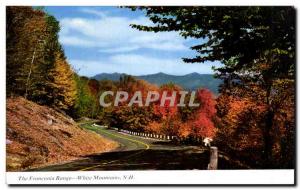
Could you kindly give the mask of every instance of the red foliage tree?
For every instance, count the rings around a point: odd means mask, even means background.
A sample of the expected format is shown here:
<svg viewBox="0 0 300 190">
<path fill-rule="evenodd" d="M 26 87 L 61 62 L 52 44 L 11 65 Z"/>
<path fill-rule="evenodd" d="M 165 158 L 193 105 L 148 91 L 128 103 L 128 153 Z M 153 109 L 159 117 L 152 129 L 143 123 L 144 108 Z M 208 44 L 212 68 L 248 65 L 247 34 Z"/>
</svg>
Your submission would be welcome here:
<svg viewBox="0 0 300 190">
<path fill-rule="evenodd" d="M 207 117 L 211 118 L 215 116 L 216 112 L 216 107 L 215 109 L 216 103 L 213 93 L 211 92 L 207 89 L 199 89 L 197 93 L 197 97 L 200 101 L 201 103 L 199 111 L 202 113 L 205 113 Z"/>
<path fill-rule="evenodd" d="M 159 92 L 160 95 L 158 100 L 153 104 L 153 111 L 154 113 L 158 119 L 159 126 L 158 128 L 157 122 L 150 126 L 150 130 L 163 134 L 174 135 L 178 135 L 178 130 L 181 124 L 181 123 L 178 118 L 178 109 L 177 105 L 179 100 L 179 92 L 182 88 L 178 86 L 173 84 L 167 84 L 160 87 Z M 171 100 L 166 100 L 162 106 L 161 103 L 162 95 L 163 93 L 165 92 L 167 97 L 171 97 L 173 92 L 177 92 L 176 93 L 174 105 L 171 105 Z"/>
<path fill-rule="evenodd" d="M 165 85 L 166 86 L 162 86 L 159 93 L 160 94 L 159 99 L 154 106 L 154 113 L 163 119 L 169 119 L 175 117 L 177 113 L 178 109 L 178 108 L 176 105 L 178 101 L 178 93 L 179 89 L 177 86 Z M 161 105 L 162 94 L 165 92 L 167 95 L 165 96 L 169 97 L 172 96 L 173 91 L 176 91 L 175 101 L 174 105 L 171 105 L 171 101 L 167 99 L 163 105 Z"/>
<path fill-rule="evenodd" d="M 212 120 L 214 119 L 216 112 L 216 107 L 215 109 L 216 102 L 214 98 L 213 93 L 206 89 L 201 89 L 197 91 L 197 97 L 200 101 L 200 103 L 201 103 L 199 108 L 196 112 L 194 118 L 190 122 L 191 131 L 191 135 L 195 136 L 206 137 L 214 137 L 215 133 L 215 126 Z"/>
</svg>

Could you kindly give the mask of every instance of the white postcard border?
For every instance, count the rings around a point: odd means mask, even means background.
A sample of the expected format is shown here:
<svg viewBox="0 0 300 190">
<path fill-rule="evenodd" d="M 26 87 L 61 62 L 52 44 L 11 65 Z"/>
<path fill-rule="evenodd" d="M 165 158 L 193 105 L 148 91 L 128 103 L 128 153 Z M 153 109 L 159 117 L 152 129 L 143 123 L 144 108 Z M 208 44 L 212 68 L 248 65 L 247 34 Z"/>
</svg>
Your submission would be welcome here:
<svg viewBox="0 0 300 190">
<path fill-rule="evenodd" d="M 285 170 L 187 170 L 181 171 L 177 170 L 169 171 L 171 170 L 161 171 L 119 171 L 85 171 L 77 172 L 79 171 L 61 172 L 6 172 L 6 183 L 11 185 L 24 184 L 65 184 L 95 184 L 99 185 L 134 184 L 154 184 L 158 185 L 169 184 L 181 184 L 216 185 L 220 184 L 225 185 L 233 184 L 238 185 L 280 185 L 294 185 L 294 170 L 289 170 L 283 169 Z"/>
</svg>

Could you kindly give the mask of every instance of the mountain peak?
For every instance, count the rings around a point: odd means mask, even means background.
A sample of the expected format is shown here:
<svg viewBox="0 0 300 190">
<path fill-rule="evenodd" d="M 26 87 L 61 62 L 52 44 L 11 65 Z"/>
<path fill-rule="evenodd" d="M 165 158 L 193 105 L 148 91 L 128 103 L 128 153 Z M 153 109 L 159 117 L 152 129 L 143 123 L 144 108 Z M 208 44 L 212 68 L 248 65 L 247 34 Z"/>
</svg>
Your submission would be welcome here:
<svg viewBox="0 0 300 190">
<path fill-rule="evenodd" d="M 202 75 L 196 72 L 192 72 L 192 73 L 187 74 L 184 76 L 197 76 Z"/>
<path fill-rule="evenodd" d="M 162 72 L 159 72 L 154 74 L 155 75 L 170 75 Z"/>
</svg>

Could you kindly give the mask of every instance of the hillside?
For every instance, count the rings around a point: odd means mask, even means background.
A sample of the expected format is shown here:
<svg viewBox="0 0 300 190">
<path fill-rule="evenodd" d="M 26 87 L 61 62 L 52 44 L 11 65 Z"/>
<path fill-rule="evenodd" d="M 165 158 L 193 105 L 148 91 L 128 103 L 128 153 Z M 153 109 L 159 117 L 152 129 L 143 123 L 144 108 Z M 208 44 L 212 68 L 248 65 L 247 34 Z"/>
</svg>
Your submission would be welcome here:
<svg viewBox="0 0 300 190">
<path fill-rule="evenodd" d="M 7 152 L 7 170 L 11 171 L 27 169 L 33 167 L 41 166 L 50 164 L 59 163 L 63 161 L 75 159 L 85 155 L 107 151 L 117 148 L 118 144 L 102 137 L 95 133 L 80 128 L 71 118 L 48 107 L 39 105 L 20 97 L 18 98 L 8 98 L 6 110 L 7 128 L 6 144 Z"/>
<path fill-rule="evenodd" d="M 218 86 L 220 85 L 221 81 L 220 79 L 217 79 L 212 76 L 214 75 L 208 74 L 190 73 L 190 74 L 179 76 L 175 75 L 171 75 L 163 73 L 157 73 L 155 74 L 135 76 L 133 76 L 139 79 L 142 79 L 154 84 L 159 85 L 172 82 L 181 86 L 185 89 L 190 90 L 194 90 L 200 88 L 207 88 L 217 95 L 218 92 Z M 103 73 L 101 74 L 96 75 L 92 78 L 99 80 L 104 80 L 104 79 L 116 81 L 119 80 L 120 76 L 126 75 L 122 73 L 113 73 L 111 74 L 107 73 Z"/>
</svg>

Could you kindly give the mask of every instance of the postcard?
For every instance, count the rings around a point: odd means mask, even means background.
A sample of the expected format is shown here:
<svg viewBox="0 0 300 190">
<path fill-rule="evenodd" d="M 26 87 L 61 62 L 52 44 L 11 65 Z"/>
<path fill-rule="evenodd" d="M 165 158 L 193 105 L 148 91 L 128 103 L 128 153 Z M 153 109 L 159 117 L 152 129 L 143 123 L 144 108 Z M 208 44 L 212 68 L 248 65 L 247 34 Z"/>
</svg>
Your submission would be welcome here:
<svg viewBox="0 0 300 190">
<path fill-rule="evenodd" d="M 96 185 L 295 185 L 296 139 L 295 106 L 296 60 L 296 9 L 292 6 L 103 6 L 12 6 L 6 5 L 6 180 L 9 185 L 65 185 L 69 184 Z"/>
</svg>

